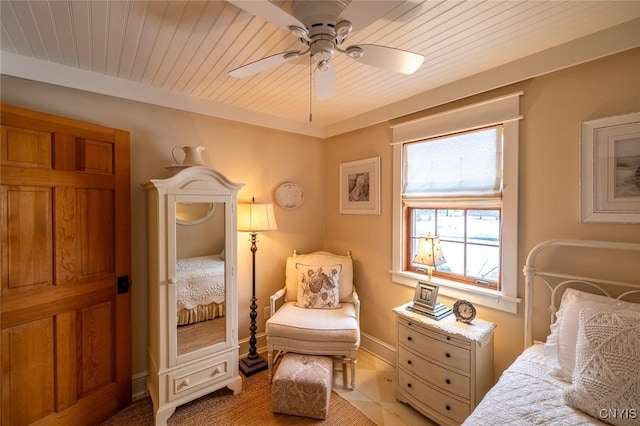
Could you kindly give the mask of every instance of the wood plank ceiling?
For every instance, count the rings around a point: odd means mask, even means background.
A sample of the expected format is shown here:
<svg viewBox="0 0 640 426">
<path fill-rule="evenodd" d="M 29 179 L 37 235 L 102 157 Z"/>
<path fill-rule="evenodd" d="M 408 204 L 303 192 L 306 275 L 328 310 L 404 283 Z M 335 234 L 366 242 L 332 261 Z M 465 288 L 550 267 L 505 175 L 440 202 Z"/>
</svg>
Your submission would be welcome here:
<svg viewBox="0 0 640 426">
<path fill-rule="evenodd" d="M 398 74 L 355 62 L 343 54 L 334 55 L 332 62 L 337 72 L 337 95 L 328 100 L 310 102 L 310 70 L 308 56 L 242 80 L 227 76 L 228 71 L 248 62 L 281 52 L 302 49 L 300 41 L 291 34 L 224 1 L 87 1 L 71 0 L 49 1 L 3 1 L 1 5 L 1 50 L 13 58 L 28 57 L 90 72 L 96 80 L 112 77 L 206 101 L 218 106 L 226 106 L 307 123 L 312 104 L 314 125 L 325 126 L 354 117 L 461 79 L 640 17 L 640 1 L 407 1 L 397 6 L 379 20 L 353 34 L 345 44 L 369 43 L 404 49 L 423 54 L 427 59 L 414 75 Z M 289 11 L 291 1 L 278 1 L 278 5 Z"/>
</svg>

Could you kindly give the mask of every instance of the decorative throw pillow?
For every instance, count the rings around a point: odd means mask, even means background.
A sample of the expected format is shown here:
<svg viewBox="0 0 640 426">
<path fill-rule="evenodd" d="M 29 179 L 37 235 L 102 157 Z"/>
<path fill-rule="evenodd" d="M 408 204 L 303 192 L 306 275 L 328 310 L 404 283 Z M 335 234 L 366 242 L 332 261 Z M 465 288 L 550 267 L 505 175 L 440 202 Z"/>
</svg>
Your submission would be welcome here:
<svg viewBox="0 0 640 426">
<path fill-rule="evenodd" d="M 304 308 L 331 309 L 340 308 L 338 284 L 341 269 L 341 265 L 324 266 L 314 265 L 308 265 L 297 263 L 296 268 L 298 271 L 298 289 L 296 306 Z"/>
<path fill-rule="evenodd" d="M 551 326 L 551 332 L 546 341 L 544 349 L 545 362 L 550 369 L 550 374 L 566 382 L 571 382 L 575 364 L 576 344 L 580 311 L 584 308 L 593 308 L 599 311 L 615 312 L 622 310 L 628 310 L 640 312 L 640 304 L 623 301 L 608 297 L 585 292 L 574 289 L 567 289 L 563 294 L 559 309 L 556 314 L 556 320 Z"/>
<path fill-rule="evenodd" d="M 293 255 L 288 257 L 286 261 L 285 284 L 286 289 L 285 296 L 285 302 L 297 302 L 299 276 L 299 272 L 296 267 L 297 264 L 316 265 L 329 267 L 333 265 L 341 265 L 339 281 L 339 294 L 341 303 L 352 303 L 354 287 L 353 278 L 353 262 L 350 255 L 337 255 L 329 252 L 319 251 L 306 254 L 299 254 L 295 252 Z"/>
<path fill-rule="evenodd" d="M 565 392 L 564 397 L 567 404 L 605 422 L 615 425 L 637 425 L 640 418 L 640 347 L 640 313 L 632 311 L 604 312 L 589 308 L 585 308 L 580 311 L 576 353 L 576 363 L 572 379 L 572 384 Z"/>
</svg>

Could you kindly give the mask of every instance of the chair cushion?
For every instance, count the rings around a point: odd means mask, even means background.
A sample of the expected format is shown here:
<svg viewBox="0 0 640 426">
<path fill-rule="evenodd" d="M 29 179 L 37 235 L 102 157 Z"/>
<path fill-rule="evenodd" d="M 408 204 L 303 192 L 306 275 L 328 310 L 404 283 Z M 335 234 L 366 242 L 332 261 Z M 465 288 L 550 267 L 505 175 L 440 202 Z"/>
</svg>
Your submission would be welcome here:
<svg viewBox="0 0 640 426">
<path fill-rule="evenodd" d="M 341 265 L 340 276 L 338 282 L 339 302 L 352 302 L 353 284 L 353 265 L 351 256 L 344 256 L 322 251 L 312 253 L 306 254 L 295 254 L 287 258 L 286 265 L 286 274 L 285 281 L 286 287 L 285 302 L 293 302 L 297 301 L 298 287 L 298 276 L 299 272 L 296 267 L 297 263 L 308 265 L 314 265 L 327 267 L 339 264 Z"/>
<path fill-rule="evenodd" d="M 282 305 L 266 322 L 266 333 L 269 338 L 277 337 L 298 340 L 321 342 L 343 342 L 353 344 L 359 344 L 359 330 L 354 305 L 349 303 L 343 303 L 341 307 L 336 309 L 308 309 L 296 307 L 294 302 L 289 302 Z"/>
</svg>

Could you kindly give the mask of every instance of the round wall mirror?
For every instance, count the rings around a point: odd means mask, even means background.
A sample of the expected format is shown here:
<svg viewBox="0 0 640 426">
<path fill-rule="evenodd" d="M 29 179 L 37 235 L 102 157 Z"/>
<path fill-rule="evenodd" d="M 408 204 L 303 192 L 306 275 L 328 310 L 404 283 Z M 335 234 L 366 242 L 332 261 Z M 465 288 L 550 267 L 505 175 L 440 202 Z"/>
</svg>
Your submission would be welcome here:
<svg viewBox="0 0 640 426">
<path fill-rule="evenodd" d="M 200 223 L 208 219 L 212 215 L 215 210 L 215 203 L 194 203 L 178 202 L 176 205 L 176 223 L 182 225 L 192 225 Z"/>
</svg>

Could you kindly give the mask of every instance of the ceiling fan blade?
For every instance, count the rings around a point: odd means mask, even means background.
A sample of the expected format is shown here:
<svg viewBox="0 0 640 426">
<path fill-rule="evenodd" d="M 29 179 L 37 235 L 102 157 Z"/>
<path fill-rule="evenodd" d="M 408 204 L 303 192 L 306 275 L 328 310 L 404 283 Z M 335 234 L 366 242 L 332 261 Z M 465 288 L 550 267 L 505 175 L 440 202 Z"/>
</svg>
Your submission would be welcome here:
<svg viewBox="0 0 640 426">
<path fill-rule="evenodd" d="M 268 22 L 272 23 L 290 32 L 290 26 L 296 26 L 304 29 L 304 24 L 294 17 L 284 11 L 274 4 L 266 0 L 227 0 L 228 2 L 241 9 L 255 16 L 263 19 Z"/>
<path fill-rule="evenodd" d="M 240 78 L 245 78 L 250 77 L 258 73 L 285 63 L 291 60 L 299 57 L 299 52 L 285 52 L 263 58 L 258 60 L 241 66 L 232 70 L 228 73 L 231 77 Z"/>
<path fill-rule="evenodd" d="M 335 95 L 336 87 L 336 73 L 334 68 L 330 62 L 325 61 L 325 64 L 319 64 L 314 73 L 316 98 L 318 100 L 323 100 L 331 98 Z"/>
<path fill-rule="evenodd" d="M 362 49 L 363 53 L 361 57 L 353 57 L 356 61 L 376 67 L 385 69 L 404 74 L 411 74 L 418 70 L 424 61 L 425 57 L 423 55 L 399 49 L 375 45 L 364 44 L 358 46 Z"/>
<path fill-rule="evenodd" d="M 355 32 L 363 29 L 389 12 L 404 2 L 405 1 L 389 0 L 380 1 L 360 0 L 352 0 L 340 15 L 340 19 L 346 20 L 352 23 Z"/>
</svg>

